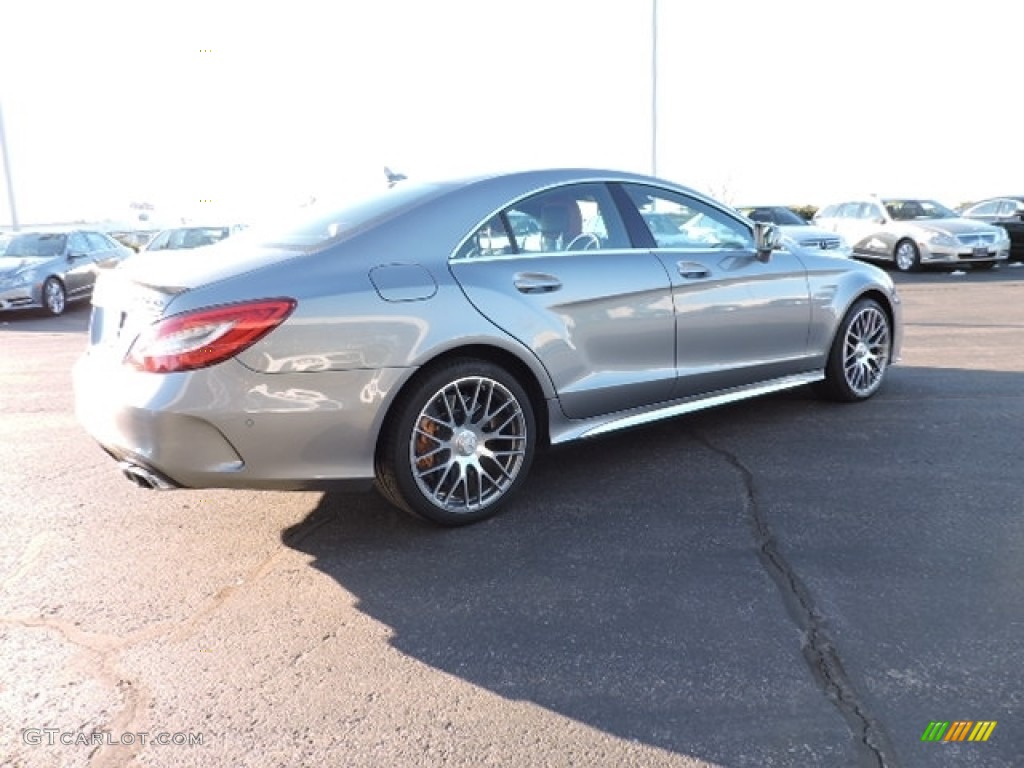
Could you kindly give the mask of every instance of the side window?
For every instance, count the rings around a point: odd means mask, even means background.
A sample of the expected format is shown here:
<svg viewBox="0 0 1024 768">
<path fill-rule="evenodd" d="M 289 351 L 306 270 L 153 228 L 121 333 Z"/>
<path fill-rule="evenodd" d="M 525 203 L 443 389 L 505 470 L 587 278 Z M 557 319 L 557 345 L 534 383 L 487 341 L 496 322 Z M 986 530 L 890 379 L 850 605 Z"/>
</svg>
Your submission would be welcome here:
<svg viewBox="0 0 1024 768">
<path fill-rule="evenodd" d="M 547 191 L 521 201 L 510 207 L 509 215 L 525 215 L 535 220 L 539 226 L 537 236 L 521 240 L 518 244 L 522 252 L 546 253 L 630 247 L 628 236 L 607 187 L 602 183 L 566 186 Z"/>
<path fill-rule="evenodd" d="M 175 250 L 182 249 L 187 247 L 185 241 L 188 231 L 187 229 L 175 229 L 170 232 L 166 248 Z"/>
<path fill-rule="evenodd" d="M 845 203 L 839 206 L 836 216 L 842 218 L 857 218 L 861 205 L 860 203 L 855 202 L 851 203 Z"/>
<path fill-rule="evenodd" d="M 464 259 L 509 254 L 517 252 L 513 239 L 510 238 L 501 214 L 497 214 L 487 221 L 466 240 L 460 248 L 455 257 L 457 259 Z M 524 233 L 523 238 L 530 237 L 525 231 L 532 227 L 524 222 L 519 224 Z M 533 226 L 539 231 L 539 227 L 533 221 Z"/>
<path fill-rule="evenodd" d="M 458 259 L 515 254 L 541 254 L 571 251 L 583 251 L 630 247 L 628 235 L 608 190 L 603 183 L 564 186 L 542 192 L 514 203 L 488 220 L 466 240 L 454 256 Z"/>
<path fill-rule="evenodd" d="M 623 186 L 638 212 L 658 248 L 705 250 L 712 249 L 753 249 L 755 245 L 752 231 L 747 225 L 723 212 L 687 196 L 659 188 L 627 184 Z"/>
<path fill-rule="evenodd" d="M 883 212 L 879 206 L 869 203 L 864 203 L 861 209 L 860 218 L 867 220 L 876 220 L 884 218 Z"/>
<path fill-rule="evenodd" d="M 167 248 L 170 232 L 168 231 L 164 231 L 156 236 L 146 247 L 146 250 L 151 251 L 163 250 Z"/>
<path fill-rule="evenodd" d="M 85 254 L 90 253 L 93 249 L 88 242 L 83 234 L 78 232 L 74 232 L 69 235 L 68 240 L 68 249 L 70 253 L 77 254 Z"/>
<path fill-rule="evenodd" d="M 100 252 L 114 249 L 116 246 L 103 235 L 99 233 L 88 232 L 84 234 L 89 243 L 89 250 L 93 252 Z"/>
<path fill-rule="evenodd" d="M 1020 205 L 1021 204 L 1008 200 L 1004 200 L 999 204 L 998 211 L 992 211 L 1000 216 L 1006 217 L 1014 215 L 1017 211 Z"/>
</svg>

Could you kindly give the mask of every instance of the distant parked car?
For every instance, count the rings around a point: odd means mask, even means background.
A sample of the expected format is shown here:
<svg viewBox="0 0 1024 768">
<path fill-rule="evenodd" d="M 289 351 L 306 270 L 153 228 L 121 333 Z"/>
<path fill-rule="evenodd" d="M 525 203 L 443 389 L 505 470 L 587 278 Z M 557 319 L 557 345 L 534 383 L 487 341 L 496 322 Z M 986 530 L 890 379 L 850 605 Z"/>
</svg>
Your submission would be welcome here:
<svg viewBox="0 0 1024 768">
<path fill-rule="evenodd" d="M 853 250 L 842 235 L 813 225 L 790 208 L 783 206 L 741 206 L 737 209 L 751 220 L 775 224 L 779 228 L 783 238 L 783 243 L 788 249 L 850 258 Z"/>
<path fill-rule="evenodd" d="M 113 239 L 137 252 L 143 248 L 152 238 L 158 234 L 159 230 L 131 230 L 129 231 L 116 231 L 108 233 Z"/>
<path fill-rule="evenodd" d="M 1010 238 L 1010 260 L 1024 261 L 1024 196 L 1008 196 L 980 201 L 966 208 L 962 213 L 964 217 L 981 221 L 999 226 L 1006 230 Z"/>
<path fill-rule="evenodd" d="M 857 258 L 893 262 L 900 271 L 914 271 L 926 266 L 972 266 L 987 269 L 1007 260 L 1011 242 L 1005 230 L 979 221 L 964 218 L 934 200 L 901 198 L 865 198 L 851 200 L 826 206 L 815 213 L 814 222 L 825 229 L 840 233 L 849 241 Z"/>
<path fill-rule="evenodd" d="M 189 249 L 214 244 L 243 229 L 238 225 L 216 226 L 190 226 L 164 230 L 153 237 L 141 250 L 146 252 L 155 251 Z"/>
<path fill-rule="evenodd" d="M 76 230 L 56 232 L 33 231 L 14 233 L 0 254 L 0 310 L 42 308 L 54 315 L 62 315 L 68 302 L 90 298 L 99 271 L 106 267 L 113 267 L 132 254 L 131 250 L 102 233 Z"/>
</svg>

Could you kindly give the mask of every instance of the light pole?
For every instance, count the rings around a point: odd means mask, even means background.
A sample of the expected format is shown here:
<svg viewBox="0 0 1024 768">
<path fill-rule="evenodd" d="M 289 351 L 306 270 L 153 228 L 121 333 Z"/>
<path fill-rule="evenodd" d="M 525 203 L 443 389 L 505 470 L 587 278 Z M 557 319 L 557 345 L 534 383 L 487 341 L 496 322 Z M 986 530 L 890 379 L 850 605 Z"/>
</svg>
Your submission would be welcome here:
<svg viewBox="0 0 1024 768">
<path fill-rule="evenodd" d="M 2 154 L 5 172 L 7 193 L 10 211 L 12 227 L 13 231 L 18 231 L 19 227 L 14 196 L 14 190 L 10 166 L 10 161 L 6 141 L 2 110 L 2 105 L 0 105 L 0 154 Z"/>
<path fill-rule="evenodd" d="M 651 172 L 652 176 L 658 176 L 658 146 L 657 133 L 658 121 L 657 117 L 658 113 L 658 84 L 657 79 L 658 59 L 657 55 L 658 27 L 658 0 L 652 0 L 651 35 Z"/>
</svg>

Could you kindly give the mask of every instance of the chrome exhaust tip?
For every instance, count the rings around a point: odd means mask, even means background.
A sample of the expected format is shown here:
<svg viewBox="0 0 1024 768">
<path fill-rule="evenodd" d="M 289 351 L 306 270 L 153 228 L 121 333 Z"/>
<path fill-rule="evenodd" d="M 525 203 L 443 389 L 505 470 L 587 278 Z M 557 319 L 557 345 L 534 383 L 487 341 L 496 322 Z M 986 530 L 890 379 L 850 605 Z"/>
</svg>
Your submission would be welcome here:
<svg viewBox="0 0 1024 768">
<path fill-rule="evenodd" d="M 149 490 L 170 490 L 178 487 L 169 480 L 146 468 L 130 462 L 122 461 L 119 466 L 124 476 L 135 485 L 141 488 Z"/>
</svg>

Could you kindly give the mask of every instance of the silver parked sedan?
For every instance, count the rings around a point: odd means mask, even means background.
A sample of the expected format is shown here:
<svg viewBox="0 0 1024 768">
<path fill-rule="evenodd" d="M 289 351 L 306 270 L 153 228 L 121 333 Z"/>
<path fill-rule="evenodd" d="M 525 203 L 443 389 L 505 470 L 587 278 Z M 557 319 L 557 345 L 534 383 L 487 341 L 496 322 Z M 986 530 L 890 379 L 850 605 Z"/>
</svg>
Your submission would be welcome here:
<svg viewBox="0 0 1024 768">
<path fill-rule="evenodd" d="M 52 315 L 61 315 L 70 302 L 89 299 L 98 274 L 106 268 L 112 268 L 134 252 L 102 233 L 89 231 L 26 231 L 12 234 L 6 243 L 0 243 L 0 310 L 43 308 Z"/>
<path fill-rule="evenodd" d="M 872 198 L 829 205 L 815 213 L 814 224 L 841 234 L 852 244 L 855 257 L 894 263 L 897 269 L 904 272 L 915 271 L 928 266 L 958 267 L 968 265 L 981 269 L 990 269 L 1009 258 L 1010 240 L 1006 232 L 998 227 L 964 218 L 934 200 L 899 198 L 878 199 Z"/>
<path fill-rule="evenodd" d="M 375 485 L 395 505 L 439 523 L 455 526 L 488 517 L 523 481 L 538 448 L 810 383 L 838 401 L 862 401 L 877 392 L 899 348 L 902 306 L 887 274 L 864 263 L 778 249 L 777 228 L 750 220 L 702 195 L 660 179 L 598 170 L 549 170 L 434 183 L 404 183 L 354 204 L 305 210 L 305 219 L 273 231 L 251 231 L 172 260 L 130 260 L 98 283 L 88 348 L 74 369 L 77 417 L 130 478 L 143 487 L 310 489 Z M 704 216 L 700 231 L 663 233 L 649 224 L 652 211 L 685 221 Z"/>
</svg>

